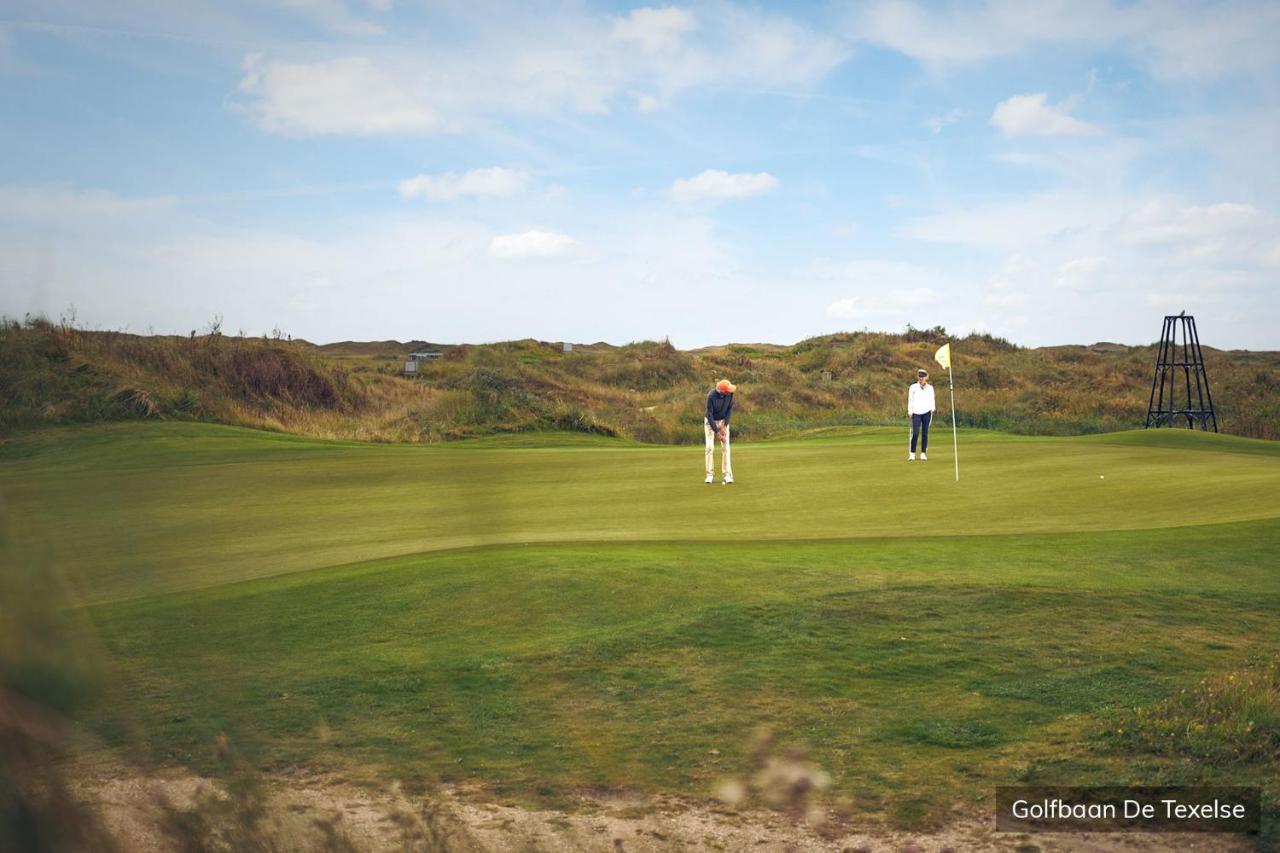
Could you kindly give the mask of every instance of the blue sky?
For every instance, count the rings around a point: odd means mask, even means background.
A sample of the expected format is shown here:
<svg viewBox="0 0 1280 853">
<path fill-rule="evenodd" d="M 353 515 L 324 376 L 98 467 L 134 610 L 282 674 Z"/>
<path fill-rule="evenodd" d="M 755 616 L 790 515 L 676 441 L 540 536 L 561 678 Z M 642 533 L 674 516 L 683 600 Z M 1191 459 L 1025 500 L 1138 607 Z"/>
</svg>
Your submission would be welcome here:
<svg viewBox="0 0 1280 853">
<path fill-rule="evenodd" d="M 943 325 L 957 334 L 985 330 L 1027 345 L 1154 340 L 1164 313 L 1195 312 L 1205 344 L 1275 350 L 1280 277 L 1280 3 L 1060 2 L 921 3 L 897 0 L 805 5 L 427 2 L 423 0 L 119 0 L 109 3 L 0 0 L 0 314 L 75 314 L 86 327 L 187 333 L 222 315 L 224 331 L 260 334 L 275 328 L 313 340 L 369 339 L 625 341 L 667 337 L 685 348 L 731 341 L 785 342 L 833 331 Z"/>
</svg>

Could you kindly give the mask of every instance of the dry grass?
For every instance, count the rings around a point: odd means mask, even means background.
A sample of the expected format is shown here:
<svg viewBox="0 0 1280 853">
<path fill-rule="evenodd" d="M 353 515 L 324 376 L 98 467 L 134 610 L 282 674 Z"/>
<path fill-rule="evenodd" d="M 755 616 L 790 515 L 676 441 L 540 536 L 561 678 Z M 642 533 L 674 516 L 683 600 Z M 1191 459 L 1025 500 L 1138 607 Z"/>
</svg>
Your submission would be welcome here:
<svg viewBox="0 0 1280 853">
<path fill-rule="evenodd" d="M 434 442 L 498 433 L 567 430 L 669 444 L 701 441 L 700 421 L 706 389 L 720 376 L 730 376 L 740 387 L 735 412 L 736 435 L 742 439 L 773 437 L 850 424 L 901 423 L 906 389 L 917 367 L 932 366 L 932 352 L 948 338 L 944 329 L 908 330 L 904 334 L 846 333 L 808 339 L 789 347 L 733 344 L 684 353 L 665 342 L 580 346 L 566 355 L 557 344 L 529 340 L 443 347 L 444 357 L 421 365 L 417 379 L 400 377 L 401 356 L 416 345 L 385 342 L 323 346 L 269 338 L 143 336 L 87 331 L 36 321 L 0 327 L 0 428 L 106 420 L 156 417 L 215 421 L 321 437 L 387 442 Z M 1134 428 L 1144 421 L 1155 348 L 1103 344 L 1026 349 L 986 334 L 953 339 L 959 425 L 1033 434 L 1077 434 Z M 1258 438 L 1280 439 L 1280 353 L 1208 350 L 1206 360 L 1222 431 Z M 945 375 L 935 374 L 945 418 Z"/>
</svg>

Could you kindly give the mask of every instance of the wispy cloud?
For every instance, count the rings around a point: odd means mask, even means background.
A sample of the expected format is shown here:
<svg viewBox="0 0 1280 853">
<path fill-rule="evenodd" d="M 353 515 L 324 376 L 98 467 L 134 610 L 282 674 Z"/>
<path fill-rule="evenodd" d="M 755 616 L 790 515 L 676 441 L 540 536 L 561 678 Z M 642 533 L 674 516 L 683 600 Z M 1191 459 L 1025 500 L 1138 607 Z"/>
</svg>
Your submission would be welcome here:
<svg viewBox="0 0 1280 853">
<path fill-rule="evenodd" d="M 614 19 L 610 35 L 614 41 L 637 44 L 647 52 L 669 51 L 678 47 L 684 35 L 696 27 L 696 17 L 688 10 L 670 6 L 662 8 L 634 8 L 627 16 Z"/>
<path fill-rule="evenodd" d="M 956 123 L 960 118 L 962 114 L 961 110 L 957 108 L 953 108 L 944 114 L 932 116 L 927 120 L 926 124 L 934 135 L 938 135 L 944 127 Z"/>
<path fill-rule="evenodd" d="M 566 235 L 542 230 L 529 230 L 523 232 L 496 236 L 490 241 L 488 249 L 490 256 L 501 259 L 540 258 L 552 258 L 564 256 L 578 245 L 578 241 Z"/>
<path fill-rule="evenodd" d="M 851 38 L 890 48 L 932 67 L 979 63 L 1052 45 L 1074 45 L 1091 49 L 1125 49 L 1157 76 L 1166 79 L 1207 78 L 1277 68 L 1280 58 L 1274 48 L 1274 34 L 1280 27 L 1280 5 L 1262 0 L 1223 3 L 1199 2 L 1170 3 L 1159 0 L 1045 0 L 1033 4 L 1010 2 L 924 4 L 913 0 L 880 0 L 854 6 L 845 30 Z"/>
<path fill-rule="evenodd" d="M 1069 104 L 1065 103 L 1051 106 L 1047 104 L 1047 94 L 1042 92 L 1010 97 L 996 106 L 991 117 L 991 123 L 1009 137 L 1029 135 L 1040 136 L 1081 136 L 1096 135 L 1101 132 L 1099 128 L 1069 115 Z"/>
<path fill-rule="evenodd" d="M 900 325 L 908 320 L 912 311 L 928 305 L 936 300 L 940 292 L 954 286 L 954 277 L 927 266 L 906 262 L 877 259 L 862 259 L 842 263 L 826 260 L 814 263 L 808 276 L 849 293 L 830 302 L 825 311 L 828 317 L 870 326 L 878 324 Z"/>
<path fill-rule="evenodd" d="M 431 133 L 485 121 L 491 116 L 554 113 L 606 113 L 622 102 L 648 113 L 670 104 L 681 93 L 714 86 L 810 87 L 850 57 L 848 45 L 787 17 L 725 3 L 705 7 L 697 14 L 675 7 L 634 9 L 625 16 L 607 17 L 573 11 L 531 16 L 514 11 L 467 38 L 435 39 L 425 32 L 420 47 L 361 45 L 360 50 L 317 59 L 313 50 L 298 58 L 261 55 L 248 56 L 240 88 L 247 101 L 243 106 L 269 132 L 375 134 Z"/>
<path fill-rule="evenodd" d="M 451 201 L 465 196 L 480 197 L 505 197 L 523 192 L 528 188 L 531 178 L 527 172 L 500 167 L 492 167 L 473 170 L 461 174 L 450 172 L 435 176 L 423 174 L 401 181 L 398 185 L 398 192 L 405 198 L 421 197 L 431 201 Z"/>
<path fill-rule="evenodd" d="M 714 199 L 737 199 L 766 194 L 777 188 L 780 184 L 777 178 L 767 173 L 729 173 L 722 170 L 706 170 L 688 179 L 676 179 L 671 188 L 671 194 L 674 199 L 685 202 Z"/>
<path fill-rule="evenodd" d="M 246 58 L 239 90 L 252 98 L 249 109 L 265 131 L 290 134 L 338 134 L 427 133 L 441 129 L 442 123 L 435 112 L 405 90 L 392 74 L 365 57 L 351 56 L 315 63 L 294 63 L 266 59 L 256 54 Z"/>
</svg>

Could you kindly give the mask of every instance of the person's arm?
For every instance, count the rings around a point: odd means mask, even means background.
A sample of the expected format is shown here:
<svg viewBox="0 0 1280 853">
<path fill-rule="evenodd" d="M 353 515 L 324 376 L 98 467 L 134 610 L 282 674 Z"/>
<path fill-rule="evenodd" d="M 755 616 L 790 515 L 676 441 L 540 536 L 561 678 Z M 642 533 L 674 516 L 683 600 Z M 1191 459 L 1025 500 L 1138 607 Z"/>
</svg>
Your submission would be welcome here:
<svg viewBox="0 0 1280 853">
<path fill-rule="evenodd" d="M 733 406 L 734 397 L 731 393 L 728 397 L 728 400 L 723 420 L 726 428 L 728 427 Z"/>
<path fill-rule="evenodd" d="M 714 433 L 716 430 L 716 425 L 714 416 L 713 405 L 714 391 L 708 393 L 706 404 L 706 419 L 708 424 Z"/>
<path fill-rule="evenodd" d="M 908 399 L 908 418 L 913 414 L 913 405 L 914 397 L 917 391 L 918 385 L 917 383 L 913 383 L 909 388 Z"/>
</svg>

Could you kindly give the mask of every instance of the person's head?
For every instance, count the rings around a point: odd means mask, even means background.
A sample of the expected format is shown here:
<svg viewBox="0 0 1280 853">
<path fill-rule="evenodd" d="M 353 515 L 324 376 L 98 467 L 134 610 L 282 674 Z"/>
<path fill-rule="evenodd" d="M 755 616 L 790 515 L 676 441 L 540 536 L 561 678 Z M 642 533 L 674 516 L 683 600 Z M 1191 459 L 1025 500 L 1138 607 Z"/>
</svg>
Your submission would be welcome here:
<svg viewBox="0 0 1280 853">
<path fill-rule="evenodd" d="M 724 394 L 733 394 L 737 387 L 727 379 L 720 379 L 716 385 L 716 390 Z"/>
<path fill-rule="evenodd" d="M 922 387 L 926 385 L 928 377 L 928 371 L 924 369 L 919 369 L 917 373 L 917 378 L 919 383 Z"/>
</svg>

